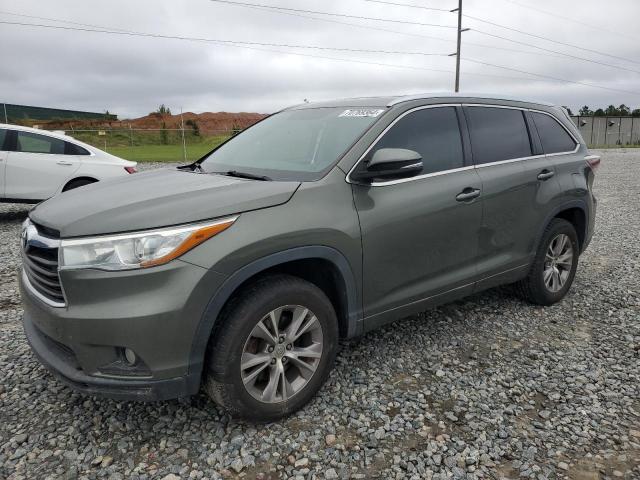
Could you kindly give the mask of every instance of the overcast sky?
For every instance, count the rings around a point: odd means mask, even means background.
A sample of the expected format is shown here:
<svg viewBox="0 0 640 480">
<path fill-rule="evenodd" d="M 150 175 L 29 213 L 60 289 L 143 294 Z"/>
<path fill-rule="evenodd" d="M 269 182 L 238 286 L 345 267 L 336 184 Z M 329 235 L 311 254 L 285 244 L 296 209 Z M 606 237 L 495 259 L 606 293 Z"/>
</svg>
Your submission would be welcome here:
<svg viewBox="0 0 640 480">
<path fill-rule="evenodd" d="M 454 57 L 262 47 L 258 50 L 210 43 L 19 26 L 2 24 L 0 28 L 0 102 L 117 113 L 122 118 L 145 115 L 164 102 L 173 112 L 236 111 L 270 112 L 307 99 L 312 100 L 453 90 L 455 62 Z M 558 13 L 556 18 L 515 4 L 513 0 L 464 0 L 465 14 L 619 57 L 614 58 L 541 40 L 466 18 L 462 25 L 472 30 L 463 34 L 461 91 L 496 93 L 550 101 L 572 107 L 620 105 L 640 106 L 640 33 L 637 28 L 640 11 L 639 0 L 516 0 L 521 4 Z M 455 29 L 334 17 L 322 17 L 348 25 L 203 0 L 111 0 L 107 2 L 80 0 L 0 0 L 0 21 L 75 26 L 79 23 L 136 32 L 226 40 L 358 49 L 448 54 L 455 51 Z M 238 0 L 292 8 L 455 26 L 456 14 L 375 3 L 364 0 Z M 465 58 L 630 92 L 624 93 L 542 79 L 511 71 L 469 62 Z M 531 48 L 531 44 L 628 69 L 622 70 L 550 54 Z M 455 9 L 457 0 L 387 0 L 392 2 Z M 8 12 L 64 20 L 75 24 L 9 15 Z M 517 44 L 483 34 L 473 29 L 526 43 Z M 566 16 L 580 22 L 600 25 L 601 30 L 562 19 Z M 410 67 L 372 65 L 368 62 Z M 314 57 L 293 55 L 293 51 Z"/>
</svg>

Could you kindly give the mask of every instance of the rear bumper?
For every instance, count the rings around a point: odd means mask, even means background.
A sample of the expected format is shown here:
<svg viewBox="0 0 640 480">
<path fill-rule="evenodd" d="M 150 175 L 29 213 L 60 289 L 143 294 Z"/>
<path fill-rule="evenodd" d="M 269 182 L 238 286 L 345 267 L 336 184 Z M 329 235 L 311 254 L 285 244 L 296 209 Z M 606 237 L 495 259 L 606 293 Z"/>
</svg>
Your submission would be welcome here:
<svg viewBox="0 0 640 480">
<path fill-rule="evenodd" d="M 594 233 L 595 227 L 595 221 L 597 206 L 597 200 L 595 196 L 591 193 L 591 199 L 592 199 L 589 211 L 589 215 L 587 228 L 585 238 L 580 253 L 582 253 L 586 250 L 590 243 L 592 239 Z"/>
</svg>

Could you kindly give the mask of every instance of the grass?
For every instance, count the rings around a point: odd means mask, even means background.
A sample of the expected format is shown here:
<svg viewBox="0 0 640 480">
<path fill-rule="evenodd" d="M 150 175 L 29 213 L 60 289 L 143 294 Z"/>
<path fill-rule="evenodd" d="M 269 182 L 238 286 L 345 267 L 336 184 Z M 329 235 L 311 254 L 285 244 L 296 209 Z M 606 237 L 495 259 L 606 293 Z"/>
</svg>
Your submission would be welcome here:
<svg viewBox="0 0 640 480">
<path fill-rule="evenodd" d="M 167 145 L 157 144 L 126 146 L 122 145 L 116 146 L 111 146 L 107 143 L 107 152 L 127 160 L 139 162 L 184 162 L 184 157 L 182 144 L 171 144 Z M 204 137 L 200 142 L 188 142 L 186 147 L 187 161 L 193 161 L 199 158 L 227 139 L 227 136 Z M 104 145 L 95 144 L 97 147 L 104 149 Z"/>
</svg>

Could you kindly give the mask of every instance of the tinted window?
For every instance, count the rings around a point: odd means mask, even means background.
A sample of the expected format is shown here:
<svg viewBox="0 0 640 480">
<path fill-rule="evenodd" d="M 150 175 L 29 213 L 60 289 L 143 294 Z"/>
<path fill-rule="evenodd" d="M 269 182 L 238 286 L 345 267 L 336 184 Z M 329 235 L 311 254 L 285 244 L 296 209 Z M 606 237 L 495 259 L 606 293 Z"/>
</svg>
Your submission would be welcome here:
<svg viewBox="0 0 640 480">
<path fill-rule="evenodd" d="M 574 151 L 576 143 L 564 128 L 552 117 L 548 115 L 540 113 L 532 112 L 531 114 L 534 120 L 542 144 L 543 150 L 546 154 Z"/>
<path fill-rule="evenodd" d="M 384 135 L 367 156 L 370 158 L 376 150 L 384 148 L 401 148 L 417 151 L 423 158 L 423 173 L 430 173 L 462 167 L 463 163 L 463 153 L 460 132 L 456 112 L 453 107 L 440 107 L 419 110 L 408 114 L 395 123 L 391 129 Z"/>
<path fill-rule="evenodd" d="M 64 153 L 67 155 L 89 155 L 90 153 L 84 148 L 70 142 L 65 142 L 65 149 Z"/>
<path fill-rule="evenodd" d="M 64 154 L 65 148 L 65 141 L 55 138 L 23 131 L 17 131 L 17 142 L 16 151 L 20 152 L 39 153 Z"/>
<path fill-rule="evenodd" d="M 531 156 L 532 152 L 529 136 L 522 110 L 503 108 L 479 107 L 466 107 L 465 112 L 468 121 L 474 162 L 480 164 Z"/>
<path fill-rule="evenodd" d="M 4 144 L 7 136 L 7 130 L 3 129 L 0 129 L 0 150 L 5 150 Z"/>
</svg>

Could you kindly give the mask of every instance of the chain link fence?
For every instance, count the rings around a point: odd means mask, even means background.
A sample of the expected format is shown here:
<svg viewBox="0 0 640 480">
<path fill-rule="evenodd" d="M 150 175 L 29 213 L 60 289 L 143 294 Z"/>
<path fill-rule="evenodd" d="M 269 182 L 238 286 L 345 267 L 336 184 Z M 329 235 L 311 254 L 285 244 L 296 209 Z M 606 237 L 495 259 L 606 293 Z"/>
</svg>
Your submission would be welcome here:
<svg viewBox="0 0 640 480">
<path fill-rule="evenodd" d="M 167 162 L 190 162 L 198 159 L 239 131 L 237 130 L 221 130 L 209 131 L 204 135 L 192 128 L 157 128 L 141 129 L 137 128 L 103 129 L 72 129 L 66 130 L 54 130 L 96 147 L 119 157 L 140 162 L 150 161 Z"/>
</svg>

